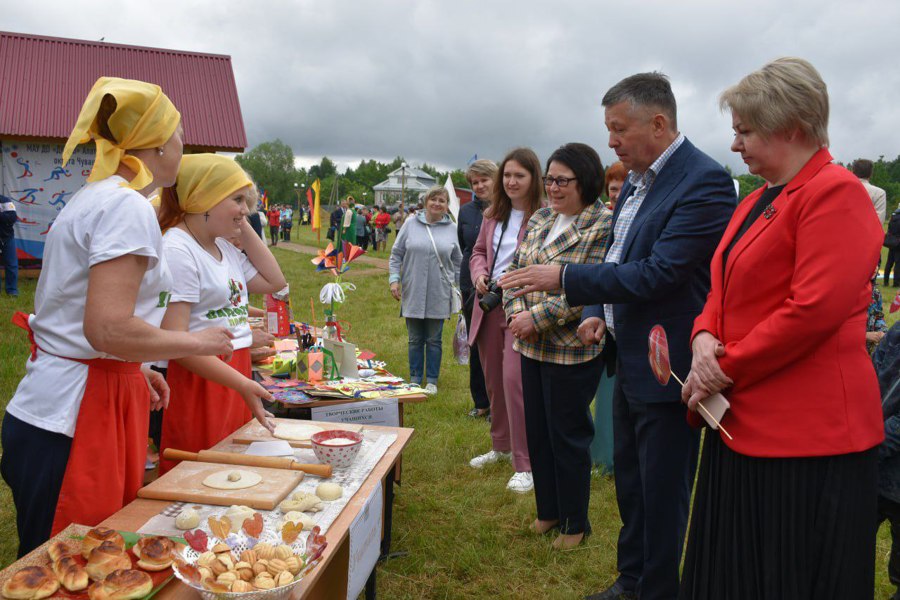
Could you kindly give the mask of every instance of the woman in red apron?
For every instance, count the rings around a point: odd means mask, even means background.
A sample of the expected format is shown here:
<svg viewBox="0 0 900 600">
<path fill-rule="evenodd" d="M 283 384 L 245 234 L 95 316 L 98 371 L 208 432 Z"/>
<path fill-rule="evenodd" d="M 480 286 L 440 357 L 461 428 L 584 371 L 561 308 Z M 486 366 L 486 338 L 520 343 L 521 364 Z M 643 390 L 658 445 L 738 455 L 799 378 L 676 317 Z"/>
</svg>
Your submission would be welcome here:
<svg viewBox="0 0 900 600">
<path fill-rule="evenodd" d="M 163 418 L 161 450 L 169 447 L 194 452 L 210 448 L 251 419 L 250 407 L 262 411 L 261 398 L 271 400 L 271 395 L 251 377 L 250 350 L 252 335 L 248 321 L 249 293 L 273 293 L 285 287 L 286 281 L 274 256 L 255 233 L 246 217 L 249 212 L 247 202 L 253 198 L 253 183 L 233 159 L 213 154 L 194 154 L 183 157 L 175 188 L 166 188 L 161 195 L 160 217 L 166 258 L 173 280 L 169 305 L 162 326 L 172 330 L 198 332 L 213 327 L 225 327 L 232 335 L 235 352 L 229 361 L 212 356 L 192 356 L 169 362 L 167 378 L 171 391 L 171 400 Z M 163 473 L 175 466 L 174 462 L 162 459 L 159 470 Z M 237 239 L 243 253 L 227 240 Z"/>
<path fill-rule="evenodd" d="M 29 331 L 32 347 L 25 374 L 8 406 L 2 427 L 3 452 L 0 473 L 11 489 L 17 512 L 20 557 L 72 522 L 94 526 L 134 499 L 142 483 L 149 409 L 164 406 L 169 398 L 165 382 L 155 381 L 151 392 L 149 371 L 144 372 L 140 362 L 200 354 L 231 354 L 231 334 L 221 327 L 194 334 L 159 329 L 169 296 L 170 280 L 164 259 L 161 233 L 148 197 L 154 189 L 174 183 L 182 154 L 180 114 L 158 86 L 142 82 L 105 77 L 98 80 L 89 93 L 62 156 L 64 166 L 78 144 L 95 140 L 96 156 L 88 182 L 60 212 L 46 240 L 42 271 L 35 294 L 35 315 L 17 314 L 16 321 Z"/>
</svg>

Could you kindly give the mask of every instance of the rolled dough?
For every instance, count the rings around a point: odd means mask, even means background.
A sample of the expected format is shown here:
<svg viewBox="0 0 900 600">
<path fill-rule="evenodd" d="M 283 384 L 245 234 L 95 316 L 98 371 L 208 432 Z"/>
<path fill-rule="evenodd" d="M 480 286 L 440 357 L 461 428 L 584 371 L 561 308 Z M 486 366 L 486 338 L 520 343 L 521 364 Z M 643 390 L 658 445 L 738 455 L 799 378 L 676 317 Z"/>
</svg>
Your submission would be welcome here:
<svg viewBox="0 0 900 600">
<path fill-rule="evenodd" d="M 276 425 L 274 432 L 274 437 L 294 441 L 308 441 L 313 434 L 323 431 L 320 427 L 306 424 L 290 424 L 280 423 Z"/>
<path fill-rule="evenodd" d="M 255 472 L 243 470 L 228 469 L 213 473 L 205 478 L 202 483 L 209 488 L 228 490 L 243 489 L 255 486 L 262 481 L 262 476 Z"/>
</svg>

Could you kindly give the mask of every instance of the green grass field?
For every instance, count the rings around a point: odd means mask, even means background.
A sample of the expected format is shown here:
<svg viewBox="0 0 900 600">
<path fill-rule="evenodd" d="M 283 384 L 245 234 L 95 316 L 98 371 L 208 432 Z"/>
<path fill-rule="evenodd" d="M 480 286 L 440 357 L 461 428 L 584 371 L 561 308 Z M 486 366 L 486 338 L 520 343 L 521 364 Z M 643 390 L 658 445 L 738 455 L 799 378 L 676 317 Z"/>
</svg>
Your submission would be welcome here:
<svg viewBox="0 0 900 600">
<path fill-rule="evenodd" d="M 392 600 L 429 598 L 572 599 L 603 589 L 615 580 L 616 544 L 619 523 L 612 478 L 598 474 L 593 477 L 590 516 L 594 532 L 584 545 L 567 552 L 551 550 L 551 539 L 530 534 L 526 528 L 534 517 L 533 497 L 513 494 L 504 489 L 512 469 L 507 463 L 476 471 L 468 467 L 468 459 L 489 449 L 489 424 L 464 416 L 470 407 L 467 368 L 454 364 L 451 347 L 452 322 L 444 330 L 445 348 L 438 395 L 421 404 L 406 406 L 405 422 L 417 431 L 404 455 L 402 485 L 397 488 L 392 551 L 403 554 L 378 567 L 378 596 Z M 407 376 L 406 333 L 397 303 L 389 296 L 386 273 L 355 276 L 356 266 L 344 278 L 357 286 L 337 314 L 352 325 L 348 336 L 361 347 L 373 349 L 397 375 Z M 24 371 L 28 348 L 26 336 L 8 321 L 14 310 L 32 310 L 35 280 L 23 280 L 19 299 L 0 297 L 0 406 L 5 407 Z M 315 273 L 307 255 L 280 248 L 274 250 L 290 283 L 296 319 L 309 320 L 309 298 L 315 298 L 328 277 Z M 15 514 L 7 487 L 0 482 L 0 566 L 14 561 L 16 544 Z M 888 598 L 893 591 L 885 571 L 890 545 L 885 526 L 878 539 L 876 598 Z M 316 245 L 315 235 L 307 228 L 294 226 L 294 241 Z M 885 302 L 889 304 L 897 288 L 883 289 Z M 386 259 L 386 251 L 371 255 Z M 321 305 L 316 305 L 317 315 L 321 318 Z"/>
</svg>

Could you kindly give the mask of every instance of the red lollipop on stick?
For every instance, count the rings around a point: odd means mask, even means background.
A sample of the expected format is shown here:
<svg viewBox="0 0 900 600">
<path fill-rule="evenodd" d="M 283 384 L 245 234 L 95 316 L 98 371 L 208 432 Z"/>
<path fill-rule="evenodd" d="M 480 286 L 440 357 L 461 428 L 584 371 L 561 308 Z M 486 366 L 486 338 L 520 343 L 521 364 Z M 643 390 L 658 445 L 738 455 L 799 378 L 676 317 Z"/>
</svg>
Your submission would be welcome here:
<svg viewBox="0 0 900 600">
<path fill-rule="evenodd" d="M 671 376 L 684 388 L 684 383 L 671 369 L 667 337 L 665 330 L 661 325 L 657 324 L 651 330 L 648 338 L 649 352 L 648 356 L 651 370 L 660 384 L 666 386 Z M 721 430 L 726 437 L 733 439 L 731 435 L 722 427 L 719 421 L 707 408 L 702 399 L 697 405 L 706 420 L 713 428 Z M 727 401 L 722 396 L 720 402 L 724 402 L 727 407 Z M 719 393 L 713 396 L 721 396 Z"/>
</svg>

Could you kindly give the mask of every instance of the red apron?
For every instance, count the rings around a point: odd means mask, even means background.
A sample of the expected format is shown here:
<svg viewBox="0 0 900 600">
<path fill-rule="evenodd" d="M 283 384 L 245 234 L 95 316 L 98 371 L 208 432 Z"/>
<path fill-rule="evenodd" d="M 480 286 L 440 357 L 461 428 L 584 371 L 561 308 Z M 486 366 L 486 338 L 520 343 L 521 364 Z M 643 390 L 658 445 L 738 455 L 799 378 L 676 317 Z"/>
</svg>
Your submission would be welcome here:
<svg viewBox="0 0 900 600">
<path fill-rule="evenodd" d="M 57 503 L 51 535 L 55 535 L 71 523 L 95 526 L 135 499 L 138 489 L 142 487 L 147 448 L 147 434 L 149 422 L 150 392 L 139 363 L 99 358 L 95 359 L 68 359 L 88 365 L 87 380 L 76 423 L 76 427 Z M 36 357 L 37 347 L 24 313 L 16 313 L 12 322 L 28 331 L 32 347 L 32 360 Z"/>
<path fill-rule="evenodd" d="M 193 452 L 209 449 L 252 419 L 252 414 L 239 393 L 229 388 L 205 379 L 186 369 L 173 360 L 169 362 L 167 379 L 170 389 L 170 402 L 164 413 L 160 451 L 171 448 Z M 231 361 L 226 363 L 246 377 L 251 377 L 251 361 L 249 347 L 234 351 Z M 160 458 L 160 474 L 165 473 L 178 463 Z"/>
</svg>

